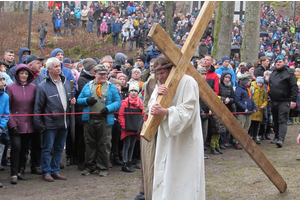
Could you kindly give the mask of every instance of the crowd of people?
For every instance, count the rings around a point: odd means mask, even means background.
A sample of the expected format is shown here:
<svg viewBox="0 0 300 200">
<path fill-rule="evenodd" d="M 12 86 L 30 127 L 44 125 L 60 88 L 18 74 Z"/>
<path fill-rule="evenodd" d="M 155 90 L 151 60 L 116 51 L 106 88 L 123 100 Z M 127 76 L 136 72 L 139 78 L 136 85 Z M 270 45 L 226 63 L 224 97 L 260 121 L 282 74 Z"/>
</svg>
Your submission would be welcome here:
<svg viewBox="0 0 300 200">
<path fill-rule="evenodd" d="M 172 66 L 163 56 L 159 49 L 154 44 L 148 53 L 144 55 L 144 43 L 151 42 L 146 38 L 146 34 L 154 23 L 159 23 L 165 29 L 164 5 L 154 3 L 153 13 L 149 13 L 148 7 L 131 2 L 116 2 L 115 6 L 119 6 L 121 15 L 117 17 L 114 10 L 109 13 L 103 12 L 104 4 L 97 2 L 92 4 L 88 11 L 84 3 L 81 8 L 72 3 L 64 7 L 62 16 L 58 6 L 53 13 L 53 25 L 56 36 L 67 34 L 70 24 L 67 15 L 75 15 L 74 27 L 88 28 L 87 32 L 93 33 L 95 20 L 97 23 L 97 34 L 102 38 L 107 34 L 112 34 L 114 47 L 118 45 L 119 38 L 122 34 L 122 45 L 130 41 L 129 49 L 133 49 L 133 40 L 137 44 L 136 48 L 140 48 L 140 54 L 136 59 L 127 57 L 124 53 L 120 52 L 113 57 L 107 55 L 102 58 L 69 59 L 64 56 L 64 50 L 55 48 L 47 60 L 31 54 L 31 50 L 26 47 L 20 49 L 18 62 L 14 60 L 15 53 L 11 50 L 5 51 L 1 64 L 0 83 L 0 116 L 1 149 L 3 147 L 2 165 L 11 167 L 11 184 L 17 184 L 18 180 L 27 180 L 25 176 L 26 164 L 30 151 L 31 173 L 41 175 L 45 182 L 68 179 L 60 174 L 62 154 L 66 143 L 66 165 L 77 165 L 82 175 L 86 176 L 96 172 L 102 177 L 108 176 L 110 166 L 117 165 L 125 172 L 134 172 L 136 168 L 142 168 L 143 174 L 141 190 L 136 199 L 152 196 L 152 187 L 162 179 L 162 173 L 166 173 L 165 182 L 172 181 L 172 175 L 164 169 L 158 172 L 149 170 L 152 162 L 152 170 L 163 168 L 159 159 L 164 159 L 168 144 L 178 150 L 183 155 L 186 151 L 169 138 L 179 138 L 188 134 L 183 128 L 175 125 L 180 122 L 191 129 L 198 154 L 186 156 L 187 162 L 201 161 L 196 165 L 202 177 L 203 158 L 210 158 L 204 151 L 209 146 L 212 155 L 223 154 L 225 149 L 233 146 L 241 151 L 242 146 L 226 129 L 222 123 L 197 95 L 198 86 L 188 76 L 184 76 L 183 81 L 194 86 L 187 91 L 182 82 L 178 90 L 188 100 L 183 104 L 177 94 L 173 107 L 165 109 L 155 103 L 156 95 L 166 95 L 167 89 L 164 84 Z M 257 61 L 241 61 L 238 53 L 223 56 L 221 60 L 216 60 L 210 55 L 213 48 L 212 22 L 210 22 L 195 52 L 191 62 L 220 99 L 233 114 L 257 144 L 264 140 L 269 140 L 279 148 L 283 146 L 287 130 L 287 123 L 299 124 L 300 100 L 300 60 L 298 46 L 300 34 L 300 25 L 297 17 L 291 20 L 275 14 L 273 7 L 262 2 L 261 29 L 267 35 L 261 35 Z M 184 16 L 181 12 L 174 14 L 174 42 L 180 45 L 184 43 L 199 11 L 196 7 L 193 12 Z M 147 144 L 139 135 L 143 122 L 147 120 L 149 114 L 156 115 L 167 115 L 168 119 L 159 129 L 157 139 Z M 234 22 L 232 29 L 232 45 L 241 45 L 244 25 L 243 20 Z M 177 112 L 188 112 L 199 125 L 199 130 L 194 130 L 187 119 L 179 117 Z M 153 197 L 165 195 L 168 190 L 167 184 L 164 188 L 153 188 Z M 43 47 L 42 37 L 47 34 L 47 23 L 40 28 L 41 49 Z M 70 119 L 71 106 L 75 107 L 75 125 Z M 56 25 L 60 23 L 60 15 L 64 24 L 64 34 Z M 197 102 L 194 110 L 183 109 L 179 106 L 190 108 L 192 102 Z M 197 131 L 203 133 L 203 137 L 195 140 Z M 154 162 L 157 147 L 161 155 Z M 6 152 L 10 147 L 10 163 Z M 71 126 L 75 126 L 75 133 L 71 133 Z M 188 156 L 199 156 L 191 161 Z M 171 167 L 176 160 L 169 159 Z M 180 182 L 172 182 L 180 187 Z M 155 142 L 163 143 L 156 147 Z M 176 172 L 176 168 L 168 170 Z M 273 141 L 270 137 L 274 133 Z M 189 101 L 196 98 L 198 101 Z M 142 41 L 143 45 L 138 45 Z"/>
</svg>

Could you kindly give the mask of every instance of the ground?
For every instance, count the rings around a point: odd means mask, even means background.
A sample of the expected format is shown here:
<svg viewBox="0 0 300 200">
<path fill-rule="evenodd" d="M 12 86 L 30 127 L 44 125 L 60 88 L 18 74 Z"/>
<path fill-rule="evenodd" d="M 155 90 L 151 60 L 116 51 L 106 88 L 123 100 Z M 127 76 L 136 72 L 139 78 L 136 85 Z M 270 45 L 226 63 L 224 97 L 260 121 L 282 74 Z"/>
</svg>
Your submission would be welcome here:
<svg viewBox="0 0 300 200">
<path fill-rule="evenodd" d="M 232 148 L 224 150 L 224 155 L 211 155 L 207 149 L 207 152 L 211 157 L 205 161 L 206 196 L 208 200 L 221 199 L 262 199 L 266 200 L 271 199 L 298 199 L 300 194 L 298 182 L 299 182 L 299 169 L 300 161 L 294 160 L 300 156 L 300 148 L 296 142 L 300 126 L 298 125 L 288 126 L 287 136 L 283 148 L 279 149 L 268 140 L 263 141 L 259 146 L 287 183 L 287 191 L 281 194 L 273 184 L 254 162 L 244 150 L 236 150 Z M 30 174 L 30 168 L 27 164 L 26 173 L 27 181 L 18 181 L 17 185 L 10 185 L 10 172 L 9 167 L 5 167 L 5 171 L 0 171 L 0 181 L 5 186 L 0 189 L 0 195 L 2 200 L 11 199 L 20 199 L 24 200 L 39 199 L 85 199 L 132 200 L 139 191 L 141 179 L 141 172 L 138 168 L 134 173 L 126 173 L 121 171 L 121 167 L 115 166 L 111 169 L 107 177 L 99 177 L 98 174 L 92 174 L 88 176 L 82 176 L 76 165 L 72 165 L 59 171 L 69 179 L 65 181 L 56 181 L 52 183 L 44 182 L 39 175 L 34 175 Z"/>
</svg>

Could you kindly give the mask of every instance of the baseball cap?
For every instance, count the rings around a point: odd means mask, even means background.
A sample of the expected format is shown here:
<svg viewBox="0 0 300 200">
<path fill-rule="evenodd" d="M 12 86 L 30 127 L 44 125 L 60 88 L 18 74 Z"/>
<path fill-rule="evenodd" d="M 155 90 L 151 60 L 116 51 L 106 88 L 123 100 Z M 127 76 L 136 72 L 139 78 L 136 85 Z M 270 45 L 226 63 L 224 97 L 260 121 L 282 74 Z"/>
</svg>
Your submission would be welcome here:
<svg viewBox="0 0 300 200">
<path fill-rule="evenodd" d="M 43 61 L 44 59 L 45 58 L 40 58 L 35 55 L 30 55 L 28 56 L 27 57 L 27 58 L 25 62 L 27 63 L 25 64 L 28 64 L 33 61 L 36 60 L 38 60 Z"/>
</svg>

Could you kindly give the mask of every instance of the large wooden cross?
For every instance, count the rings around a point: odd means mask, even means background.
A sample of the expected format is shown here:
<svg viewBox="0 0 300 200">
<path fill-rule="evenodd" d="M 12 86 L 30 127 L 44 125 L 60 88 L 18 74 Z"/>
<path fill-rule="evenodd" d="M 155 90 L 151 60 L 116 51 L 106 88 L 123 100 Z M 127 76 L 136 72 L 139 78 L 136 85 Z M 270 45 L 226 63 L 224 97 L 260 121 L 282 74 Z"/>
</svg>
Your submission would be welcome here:
<svg viewBox="0 0 300 200">
<path fill-rule="evenodd" d="M 287 184 L 286 183 L 278 172 L 263 153 L 261 150 L 248 134 L 247 132 L 227 108 L 220 100 L 203 78 L 199 74 L 198 72 L 190 62 L 190 60 L 198 44 L 216 7 L 218 2 L 214 1 L 206 1 L 197 18 L 181 51 L 179 49 L 163 29 L 157 24 L 154 25 L 150 31 L 148 36 L 166 57 L 174 66 L 170 72 L 165 84 L 168 89 L 168 94 L 158 96 L 156 103 L 161 104 L 163 108 L 168 108 L 174 96 L 179 83 L 184 74 L 192 76 L 198 83 L 199 87 L 199 91 L 201 98 L 221 121 L 230 132 L 239 142 L 250 156 L 273 183 L 277 187 L 280 192 L 285 192 L 287 188 Z M 163 119 L 163 116 L 156 116 L 150 115 L 142 130 L 141 134 L 147 141 L 151 141 L 155 135 L 159 126 Z"/>
</svg>

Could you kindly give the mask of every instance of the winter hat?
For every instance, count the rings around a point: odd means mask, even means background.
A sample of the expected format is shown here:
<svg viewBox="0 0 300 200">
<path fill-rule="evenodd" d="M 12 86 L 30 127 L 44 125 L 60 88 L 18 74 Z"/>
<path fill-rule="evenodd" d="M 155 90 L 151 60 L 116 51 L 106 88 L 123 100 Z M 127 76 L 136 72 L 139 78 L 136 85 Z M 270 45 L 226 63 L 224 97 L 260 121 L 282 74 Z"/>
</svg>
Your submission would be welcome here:
<svg viewBox="0 0 300 200">
<path fill-rule="evenodd" d="M 139 92 L 139 82 L 137 81 L 132 81 L 131 83 L 130 81 L 129 88 L 128 92 L 129 90 L 129 92 L 134 90 L 135 91 Z"/>
<path fill-rule="evenodd" d="M 256 79 L 256 83 L 264 83 L 264 79 L 263 76 L 258 76 Z"/>
<path fill-rule="evenodd" d="M 145 64 L 146 57 L 144 55 L 140 55 L 136 58 L 139 59 L 141 59 Z"/>
<path fill-rule="evenodd" d="M 245 71 L 249 71 L 249 70 L 247 66 L 243 66 L 240 68 L 242 75 Z"/>
<path fill-rule="evenodd" d="M 97 63 L 94 59 L 90 58 L 86 58 L 88 59 L 84 59 L 83 62 L 84 69 L 87 71 L 89 71 L 97 65 Z"/>
<path fill-rule="evenodd" d="M 51 57 L 55 57 L 58 53 L 63 53 L 64 54 L 63 50 L 59 48 L 54 49 L 51 53 Z"/>
<path fill-rule="evenodd" d="M 270 46 L 266 49 L 271 50 L 272 48 Z"/>
<path fill-rule="evenodd" d="M 225 57 L 222 57 L 222 64 L 225 60 L 229 60 L 231 59 L 227 56 L 223 56 Z"/>
<path fill-rule="evenodd" d="M 292 62 L 289 63 L 289 68 L 290 66 L 294 66 L 296 65 Z"/>
<path fill-rule="evenodd" d="M 222 63 L 222 60 L 218 60 L 217 63 L 219 65 L 223 64 Z"/>
<path fill-rule="evenodd" d="M 130 58 L 126 60 L 125 63 L 129 63 L 132 67 L 133 65 L 133 58 Z"/>
<path fill-rule="evenodd" d="M 22 58 L 22 63 L 27 64 L 28 64 L 35 60 L 43 61 L 44 59 L 45 58 L 40 58 L 35 55 L 26 55 L 28 56 L 23 56 Z M 23 58 L 24 57 L 27 57 L 25 58 L 24 59 L 23 61 Z"/>
<path fill-rule="evenodd" d="M 98 65 L 100 62 L 99 58 L 97 57 L 92 58 L 97 62 Z"/>
<path fill-rule="evenodd" d="M 94 67 L 94 72 L 101 71 L 107 73 L 107 67 L 101 64 L 99 64 Z"/>
<path fill-rule="evenodd" d="M 241 84 L 244 85 L 251 81 L 251 77 L 252 77 L 251 73 L 248 73 L 241 75 L 239 79 L 240 79 Z"/>
<path fill-rule="evenodd" d="M 201 67 L 197 69 L 198 72 L 202 74 L 207 74 L 207 71 L 205 67 Z"/>
<path fill-rule="evenodd" d="M 62 63 L 71 64 L 71 60 L 68 58 L 64 58 L 63 61 L 64 62 Z"/>
<path fill-rule="evenodd" d="M 283 55 L 279 55 L 275 60 L 275 64 L 278 60 L 284 60 L 284 56 Z"/>
<path fill-rule="evenodd" d="M 123 73 L 118 73 L 117 75 L 117 79 L 119 79 L 120 77 L 124 77 L 127 81 L 127 76 Z"/>
<path fill-rule="evenodd" d="M 5 80 L 4 73 L 2 72 L 0 72 L 0 80 L 3 79 Z"/>
</svg>

